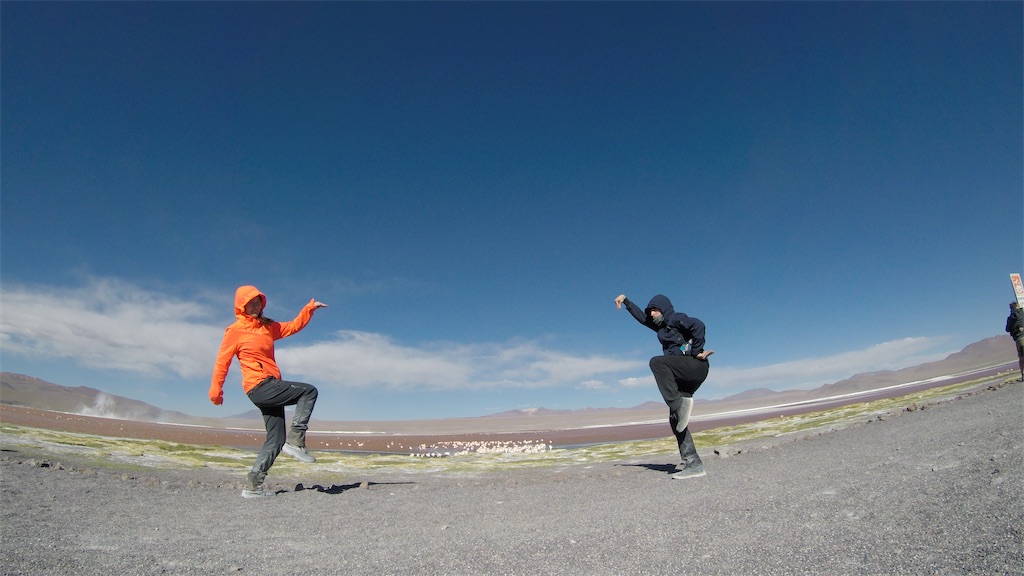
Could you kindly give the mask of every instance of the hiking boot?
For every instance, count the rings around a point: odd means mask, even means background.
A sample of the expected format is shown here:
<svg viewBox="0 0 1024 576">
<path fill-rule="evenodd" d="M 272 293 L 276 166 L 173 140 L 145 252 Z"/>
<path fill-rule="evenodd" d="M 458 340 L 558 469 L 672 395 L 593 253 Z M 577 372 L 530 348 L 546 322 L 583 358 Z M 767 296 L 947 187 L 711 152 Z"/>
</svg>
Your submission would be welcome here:
<svg viewBox="0 0 1024 576">
<path fill-rule="evenodd" d="M 692 461 L 683 463 L 679 466 L 679 470 L 670 477 L 673 479 L 684 479 L 700 477 L 706 475 L 705 469 L 701 460 L 697 459 Z"/>
<path fill-rule="evenodd" d="M 282 447 L 282 451 L 291 456 L 305 463 L 312 463 L 316 461 L 315 457 L 311 455 L 305 447 L 300 447 L 287 443 Z"/>
<path fill-rule="evenodd" d="M 277 494 L 272 491 L 265 490 L 263 486 L 263 478 L 255 472 L 249 472 L 241 494 L 243 498 L 260 498 L 273 497 Z"/>
</svg>

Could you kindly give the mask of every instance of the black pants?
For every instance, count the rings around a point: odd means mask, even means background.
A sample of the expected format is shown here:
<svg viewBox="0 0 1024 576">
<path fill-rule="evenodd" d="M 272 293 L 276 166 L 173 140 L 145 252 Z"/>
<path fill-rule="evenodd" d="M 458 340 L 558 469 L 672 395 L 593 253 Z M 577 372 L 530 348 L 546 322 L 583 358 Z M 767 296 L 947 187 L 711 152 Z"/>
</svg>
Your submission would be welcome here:
<svg viewBox="0 0 1024 576">
<path fill-rule="evenodd" d="M 251 471 L 261 483 L 287 440 L 291 440 L 296 445 L 304 447 L 308 423 L 317 398 L 318 392 L 314 386 L 305 383 L 285 381 L 270 377 L 258 385 L 248 393 L 248 397 L 261 410 L 267 433 L 266 440 Z M 290 439 L 286 427 L 284 407 L 292 405 L 296 406 L 292 421 Z"/>
<path fill-rule="evenodd" d="M 650 366 L 660 391 L 671 411 L 677 411 L 683 398 L 692 396 L 706 379 L 709 371 L 709 363 L 705 360 L 701 360 L 689 355 L 665 355 L 653 357 L 650 361 Z"/>
<path fill-rule="evenodd" d="M 669 408 L 669 422 L 679 447 L 680 454 L 684 462 L 697 458 L 696 450 L 688 426 L 681 431 L 677 430 L 678 415 L 685 398 L 691 398 L 707 377 L 709 370 L 708 360 L 700 360 L 690 355 L 662 355 L 650 359 L 650 367 L 657 383 L 660 392 Z"/>
</svg>

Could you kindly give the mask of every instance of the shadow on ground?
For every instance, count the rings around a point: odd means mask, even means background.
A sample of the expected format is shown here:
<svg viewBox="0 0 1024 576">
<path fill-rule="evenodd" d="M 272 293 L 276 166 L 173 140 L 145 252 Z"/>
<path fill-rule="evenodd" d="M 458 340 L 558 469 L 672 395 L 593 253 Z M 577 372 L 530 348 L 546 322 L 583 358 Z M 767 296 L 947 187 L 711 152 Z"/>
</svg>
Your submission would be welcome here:
<svg viewBox="0 0 1024 576">
<path fill-rule="evenodd" d="M 649 470 L 671 474 L 678 471 L 678 467 L 673 464 L 618 464 L 618 466 L 637 467 L 642 467 Z"/>
<path fill-rule="evenodd" d="M 294 491 L 296 492 L 305 491 L 316 491 L 332 495 L 341 494 L 349 490 L 361 488 L 366 489 L 372 486 L 385 485 L 391 485 L 414 484 L 411 482 L 394 482 L 388 483 L 363 482 L 354 484 L 336 485 L 332 484 L 329 488 L 321 485 L 316 485 L 306 486 L 303 484 L 297 484 Z"/>
</svg>

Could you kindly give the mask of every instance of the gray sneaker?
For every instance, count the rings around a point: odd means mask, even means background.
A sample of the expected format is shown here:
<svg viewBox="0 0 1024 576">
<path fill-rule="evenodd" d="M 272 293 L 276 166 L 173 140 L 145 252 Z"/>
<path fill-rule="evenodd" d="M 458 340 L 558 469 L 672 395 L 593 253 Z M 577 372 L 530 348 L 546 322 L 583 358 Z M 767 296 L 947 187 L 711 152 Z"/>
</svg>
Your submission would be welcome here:
<svg viewBox="0 0 1024 576">
<path fill-rule="evenodd" d="M 243 489 L 241 495 L 244 498 L 250 499 L 259 498 L 263 498 L 276 497 L 276 492 L 266 490 L 261 486 L 254 489 Z"/>
<path fill-rule="evenodd" d="M 311 455 L 305 447 L 300 447 L 287 443 L 283 446 L 282 451 L 291 456 L 305 463 L 312 463 L 316 461 L 315 457 Z"/>
<path fill-rule="evenodd" d="M 673 479 L 687 479 L 705 476 L 706 474 L 703 463 L 699 460 L 689 462 L 685 462 L 679 466 L 679 470 L 670 477 Z"/>
<path fill-rule="evenodd" d="M 264 489 L 264 482 L 265 474 L 261 474 L 256 472 L 250 472 L 247 476 L 241 494 L 243 498 L 264 498 L 277 496 L 275 492 Z"/>
</svg>

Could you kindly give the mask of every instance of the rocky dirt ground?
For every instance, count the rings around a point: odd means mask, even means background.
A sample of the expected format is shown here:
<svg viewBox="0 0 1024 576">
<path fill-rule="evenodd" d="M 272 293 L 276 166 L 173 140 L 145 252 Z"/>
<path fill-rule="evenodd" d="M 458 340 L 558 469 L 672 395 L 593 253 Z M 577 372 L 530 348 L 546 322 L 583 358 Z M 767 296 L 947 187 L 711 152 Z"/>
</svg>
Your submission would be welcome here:
<svg viewBox="0 0 1024 576">
<path fill-rule="evenodd" d="M 993 385 L 945 401 L 890 413 L 844 428 L 753 441 L 717 457 L 710 447 L 702 447 L 708 476 L 684 481 L 669 479 L 676 460 L 669 456 L 629 455 L 610 461 L 461 472 L 391 468 L 331 475 L 271 474 L 277 497 L 255 501 L 239 498 L 240 474 L 211 468 L 178 470 L 112 464 L 87 453 L 73 457 L 0 444 L 0 497 L 2 501 L 0 568 L 2 574 L 712 574 L 1024 574 L 1024 386 L 995 380 Z"/>
</svg>

